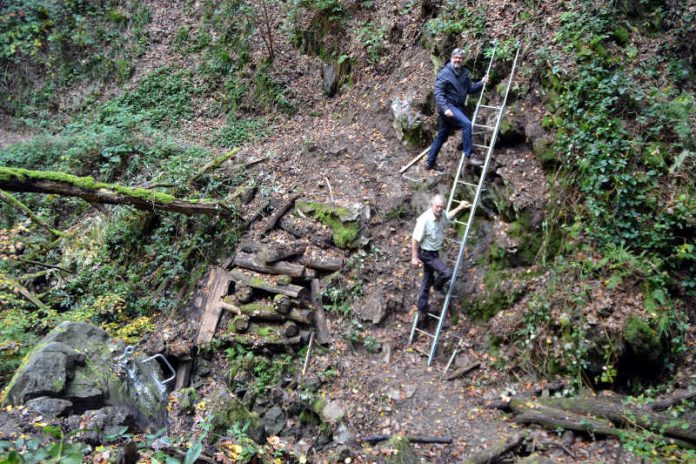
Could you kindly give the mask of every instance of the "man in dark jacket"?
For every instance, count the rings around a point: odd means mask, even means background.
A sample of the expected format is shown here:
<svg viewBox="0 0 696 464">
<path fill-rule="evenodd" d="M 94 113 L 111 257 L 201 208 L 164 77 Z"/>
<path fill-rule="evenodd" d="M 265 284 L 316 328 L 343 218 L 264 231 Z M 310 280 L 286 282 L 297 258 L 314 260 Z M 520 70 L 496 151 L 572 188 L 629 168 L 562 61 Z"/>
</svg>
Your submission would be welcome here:
<svg viewBox="0 0 696 464">
<path fill-rule="evenodd" d="M 438 73 L 434 91 L 438 113 L 438 132 L 432 145 L 427 160 L 427 169 L 437 169 L 436 160 L 441 147 L 453 132 L 458 129 L 462 129 L 462 143 L 464 154 L 471 165 L 482 165 L 481 161 L 473 158 L 472 133 L 472 122 L 463 114 L 464 102 L 466 95 L 480 91 L 489 78 L 486 74 L 481 81 L 474 83 L 470 80 L 469 72 L 463 65 L 465 53 L 462 49 L 456 48 L 452 53 L 450 62 Z"/>
</svg>

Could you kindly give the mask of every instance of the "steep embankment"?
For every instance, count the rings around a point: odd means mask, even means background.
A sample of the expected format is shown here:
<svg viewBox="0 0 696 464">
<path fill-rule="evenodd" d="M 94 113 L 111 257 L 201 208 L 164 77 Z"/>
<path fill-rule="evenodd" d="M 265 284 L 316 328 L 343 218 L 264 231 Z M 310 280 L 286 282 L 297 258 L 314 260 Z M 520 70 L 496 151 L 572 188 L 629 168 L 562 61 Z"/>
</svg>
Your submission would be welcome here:
<svg viewBox="0 0 696 464">
<path fill-rule="evenodd" d="M 7 273 L 30 274 L 44 257 L 60 268 L 22 281 L 52 307 L 41 322 L 16 323 L 31 307 L 9 291 L 0 295 L 13 309 L 5 319 L 19 334 L 9 365 L 55 322 L 67 318 L 90 319 L 184 366 L 193 357 L 192 388 L 172 395 L 172 432 L 184 443 L 191 433 L 202 438 L 206 415 L 219 403 L 219 387 L 231 388 L 286 444 L 313 461 L 368 460 L 359 440 L 375 434 L 450 436 L 453 443 L 416 445 L 416 455 L 427 462 L 454 462 L 512 436 L 517 426 L 500 413 L 484 408 L 492 400 L 543 392 L 546 378 L 560 381 L 546 389 L 570 395 L 580 386 L 638 391 L 658 378 L 688 388 L 693 380 L 692 329 L 684 315 L 693 298 L 693 126 L 693 4 L 620 2 L 607 12 L 588 3 L 561 5 L 554 2 L 369 2 L 305 1 L 288 4 L 261 0 L 248 3 L 230 1 L 193 3 L 144 2 L 148 20 L 143 22 L 138 9 L 116 5 L 107 18 L 123 40 L 114 53 L 97 53 L 89 41 L 62 35 L 66 57 L 102 56 L 82 64 L 96 76 L 101 63 L 114 63 L 114 81 L 102 87 L 74 76 L 42 91 L 46 101 L 20 105 L 21 97 L 3 104 L 18 118 L 39 121 L 44 113 L 58 116 L 43 122 L 52 135 L 5 151 L 2 164 L 33 169 L 51 169 L 226 203 L 251 224 L 114 210 L 98 212 L 79 203 L 26 195 L 22 199 L 51 218 L 51 226 L 67 229 L 70 236 L 54 248 L 47 240 L 31 241 L 29 229 L 17 227 L 18 213 L 7 215 Z M 262 238 L 268 199 L 276 207 L 293 195 L 321 203 L 370 206 L 366 224 L 371 243 L 362 250 L 331 250 L 351 260 L 339 275 L 325 279 L 324 299 L 334 344 L 311 354 L 307 375 L 294 382 L 288 358 L 232 347 L 225 352 L 192 347 L 197 328 L 187 309 L 194 289 L 211 263 L 222 263 L 240 242 L 287 242 L 293 237 L 279 229 Z M 465 46 L 474 77 L 484 73 L 492 39 L 499 41 L 487 98 L 499 102 L 517 40 L 522 44 L 521 59 L 457 295 L 434 367 L 426 367 L 427 339 L 407 344 L 419 276 L 410 266 L 410 229 L 433 193 L 448 193 L 459 152 L 453 137 L 439 156 L 444 174 L 425 172 L 420 162 L 402 177 L 399 169 L 429 143 L 436 123 L 432 95 L 433 74 L 454 46 Z M 530 446 L 515 449 L 521 456 L 536 452 L 556 462 L 632 461 L 644 456 L 687 456 L 652 434 L 627 434 L 622 441 L 597 441 L 536 430 Z M 205 446 L 231 456 L 254 449 L 237 427 L 231 434 L 218 423 Z M 480 362 L 479 369 L 450 382 L 439 374 L 461 336 L 463 340 L 456 368 Z M 242 148 L 232 160 L 210 169 L 208 163 L 234 147 Z M 394 127 L 394 102 L 411 116 Z M 226 443 L 214 448 L 218 432 Z"/>
</svg>

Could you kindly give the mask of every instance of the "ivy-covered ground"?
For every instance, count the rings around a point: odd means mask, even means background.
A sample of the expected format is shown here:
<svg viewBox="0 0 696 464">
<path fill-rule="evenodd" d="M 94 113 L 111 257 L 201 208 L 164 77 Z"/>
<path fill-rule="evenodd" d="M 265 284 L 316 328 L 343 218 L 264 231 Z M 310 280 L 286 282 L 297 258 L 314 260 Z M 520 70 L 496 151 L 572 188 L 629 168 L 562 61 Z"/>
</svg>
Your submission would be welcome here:
<svg viewBox="0 0 696 464">
<path fill-rule="evenodd" d="M 695 100 L 696 5 L 692 2 L 557 2 L 445 1 L 233 0 L 173 3 L 155 0 L 84 2 L 26 0 L 0 6 L 0 168 L 50 171 L 182 198 L 213 200 L 239 211 L 238 188 L 258 188 L 260 200 L 300 191 L 308 201 L 371 205 L 370 245 L 352 255 L 351 266 L 324 291 L 335 343 L 332 352 L 317 352 L 311 368 L 322 386 L 316 394 L 341 402 L 352 434 L 448 431 L 456 438 L 453 446 L 421 445 L 415 452 L 424 462 L 451 462 L 484 447 L 477 437 L 507 435 L 511 425 L 502 415 L 482 410 L 485 400 L 534 390 L 536 383 L 562 379 L 562 394 L 611 389 L 647 400 L 678 387 L 694 388 L 694 303 L 696 299 Z M 72 197 L 13 192 L 13 196 L 49 227 L 43 227 L 11 203 L 0 202 L 0 385 L 4 385 L 38 339 L 63 320 L 91 321 L 130 343 L 142 343 L 178 320 L 209 265 L 227 259 L 246 230 L 235 219 L 148 212 L 120 206 L 93 206 Z M 431 193 L 448 191 L 451 178 L 413 170 L 424 181 L 415 183 L 398 175 L 399 169 L 429 143 L 436 120 L 430 94 L 435 70 L 454 46 L 465 46 L 473 76 L 482 76 L 495 38 L 499 43 L 491 86 L 502 83 L 518 40 L 523 51 L 486 196 L 452 318 L 436 368 L 425 369 L 426 344 L 406 345 L 418 277 L 409 266 L 409 234 Z M 172 397 L 172 421 L 180 425 L 177 444 L 190 456 L 214 448 L 233 463 L 273 458 L 273 443 L 255 448 L 240 429 L 229 431 L 216 449 L 209 443 L 204 392 L 219 384 L 232 388 L 237 371 L 248 371 L 252 388 L 260 397 L 297 368 L 296 361 L 232 351 L 208 355 L 217 363 L 201 391 Z M 132 439 L 151 462 L 168 459 L 154 451 L 159 437 L 113 436 L 101 451 L 65 441 L 60 429 L 40 421 L 2 442 L 1 457 L 9 462 L 76 462 L 88 455 L 97 461 Z M 694 452 L 629 433 L 623 439 L 604 442 L 575 438 L 576 459 L 557 449 L 546 454 L 559 462 L 690 460 Z M 459 336 L 465 338 L 465 357 L 483 362 L 481 370 L 451 384 L 438 375 Z M 421 124 L 407 147 L 395 135 L 390 107 L 394 97 L 409 101 Z M 390 315 L 378 326 L 361 319 L 362 311 L 377 298 L 389 303 Z M 313 436 L 296 451 L 312 460 L 330 459 L 336 449 L 312 447 Z M 452 167 L 458 155 L 452 141 L 440 155 L 440 163 Z M 353 462 L 363 462 L 369 452 L 350 442 Z M 208 164 L 238 148 L 236 155 L 210 170 Z M 693 402 L 674 409 L 674 415 L 693 409 Z M 331 70 L 337 74 L 333 87 L 325 85 Z M 266 160 L 246 169 L 245 161 Z M 446 420 L 462 426 L 437 427 Z"/>
</svg>

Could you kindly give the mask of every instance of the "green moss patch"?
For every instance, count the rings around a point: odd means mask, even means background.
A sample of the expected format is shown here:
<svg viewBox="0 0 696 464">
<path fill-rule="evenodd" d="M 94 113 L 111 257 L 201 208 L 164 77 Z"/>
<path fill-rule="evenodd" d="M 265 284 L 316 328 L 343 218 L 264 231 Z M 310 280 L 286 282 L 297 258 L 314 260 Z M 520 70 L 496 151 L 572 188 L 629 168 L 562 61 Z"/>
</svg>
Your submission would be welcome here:
<svg viewBox="0 0 696 464">
<path fill-rule="evenodd" d="M 360 227 L 357 220 L 347 219 L 351 217 L 351 212 L 348 208 L 331 206 L 316 202 L 302 201 L 296 201 L 296 208 L 304 213 L 309 215 L 331 229 L 333 242 L 340 248 L 358 248 L 357 240 L 359 236 Z"/>
</svg>

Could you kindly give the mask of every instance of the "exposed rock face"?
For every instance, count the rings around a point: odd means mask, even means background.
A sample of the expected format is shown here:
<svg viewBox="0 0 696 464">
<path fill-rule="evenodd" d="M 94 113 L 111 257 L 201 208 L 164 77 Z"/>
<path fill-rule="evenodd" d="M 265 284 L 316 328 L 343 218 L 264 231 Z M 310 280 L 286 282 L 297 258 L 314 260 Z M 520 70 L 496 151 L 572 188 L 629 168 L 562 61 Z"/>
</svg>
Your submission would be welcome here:
<svg viewBox="0 0 696 464">
<path fill-rule="evenodd" d="M 166 392 L 159 380 L 158 366 L 154 363 L 145 364 L 124 354 L 125 343 L 110 338 L 106 331 L 86 323 L 65 322 L 48 334 L 31 352 L 24 366 L 17 371 L 8 388 L 4 404 L 20 405 L 24 404 L 48 416 L 68 415 L 71 411 L 77 414 L 109 407 L 118 407 L 133 419 L 132 423 L 142 430 L 157 430 L 166 424 L 165 404 Z"/>
<path fill-rule="evenodd" d="M 220 389 L 213 392 L 207 399 L 209 402 L 209 410 L 212 414 L 211 423 L 213 427 L 213 436 L 223 436 L 227 429 L 231 429 L 236 424 L 241 427 L 246 427 L 246 434 L 252 439 L 258 443 L 263 443 L 266 436 L 263 424 L 257 414 L 249 411 L 239 399 L 231 394 L 226 389 Z"/>
<path fill-rule="evenodd" d="M 397 138 L 403 142 L 405 146 L 413 148 L 424 144 L 429 136 L 425 127 L 424 119 L 420 113 L 414 110 L 412 100 L 408 99 L 402 100 L 396 97 L 392 102 L 391 107 L 393 115 L 393 125 L 397 135 Z"/>
</svg>

